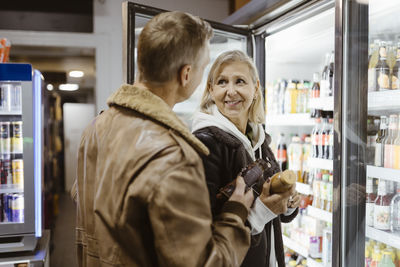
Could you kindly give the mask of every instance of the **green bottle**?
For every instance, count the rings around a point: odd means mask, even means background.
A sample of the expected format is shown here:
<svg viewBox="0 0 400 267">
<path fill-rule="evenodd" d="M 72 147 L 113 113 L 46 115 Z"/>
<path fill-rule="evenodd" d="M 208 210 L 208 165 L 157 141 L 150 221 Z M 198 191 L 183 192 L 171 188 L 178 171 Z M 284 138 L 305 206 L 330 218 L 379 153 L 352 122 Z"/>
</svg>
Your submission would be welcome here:
<svg viewBox="0 0 400 267">
<path fill-rule="evenodd" d="M 378 263 L 378 267 L 395 267 L 395 264 L 394 264 L 392 259 L 391 252 L 386 250 L 383 253 L 383 255 L 382 260 Z"/>
</svg>

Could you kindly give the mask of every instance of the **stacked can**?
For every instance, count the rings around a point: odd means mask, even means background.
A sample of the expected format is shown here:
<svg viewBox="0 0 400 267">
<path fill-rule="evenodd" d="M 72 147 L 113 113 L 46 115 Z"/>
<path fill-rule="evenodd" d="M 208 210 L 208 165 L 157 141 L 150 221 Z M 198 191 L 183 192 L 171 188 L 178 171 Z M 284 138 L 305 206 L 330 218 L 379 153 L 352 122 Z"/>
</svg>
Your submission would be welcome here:
<svg viewBox="0 0 400 267">
<path fill-rule="evenodd" d="M 14 121 L 11 123 L 12 129 L 12 134 L 11 149 L 13 154 L 23 153 L 23 142 L 22 125 L 22 121 Z"/>
<path fill-rule="evenodd" d="M 0 204 L 1 212 L 0 216 L 1 222 L 18 223 L 23 223 L 24 221 L 24 195 L 19 193 L 9 193 L 7 194 L 0 194 Z"/>
</svg>

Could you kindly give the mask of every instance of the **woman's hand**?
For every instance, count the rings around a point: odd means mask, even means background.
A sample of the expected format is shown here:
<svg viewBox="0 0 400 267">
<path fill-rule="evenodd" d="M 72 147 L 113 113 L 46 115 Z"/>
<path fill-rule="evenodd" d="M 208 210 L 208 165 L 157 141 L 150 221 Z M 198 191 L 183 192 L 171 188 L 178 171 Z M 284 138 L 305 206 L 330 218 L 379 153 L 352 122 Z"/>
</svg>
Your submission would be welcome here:
<svg viewBox="0 0 400 267">
<path fill-rule="evenodd" d="M 294 191 L 294 192 L 289 198 L 287 205 L 288 208 L 295 208 L 299 207 L 301 198 L 300 197 L 299 193 L 296 191 Z"/>
<path fill-rule="evenodd" d="M 245 192 L 246 185 L 243 178 L 239 175 L 236 180 L 236 184 L 235 189 L 231 196 L 229 200 L 239 202 L 245 205 L 248 210 L 249 210 L 253 203 L 254 198 L 253 194 L 253 190 L 249 190 Z"/>
<path fill-rule="evenodd" d="M 278 215 L 283 214 L 287 211 L 288 205 L 288 201 L 291 195 L 293 195 L 295 191 L 295 187 L 293 187 L 289 190 L 283 193 L 278 193 L 270 195 L 270 179 L 268 179 L 263 185 L 262 193 L 259 197 L 260 199 L 264 204 L 266 206 L 275 214 Z"/>
</svg>

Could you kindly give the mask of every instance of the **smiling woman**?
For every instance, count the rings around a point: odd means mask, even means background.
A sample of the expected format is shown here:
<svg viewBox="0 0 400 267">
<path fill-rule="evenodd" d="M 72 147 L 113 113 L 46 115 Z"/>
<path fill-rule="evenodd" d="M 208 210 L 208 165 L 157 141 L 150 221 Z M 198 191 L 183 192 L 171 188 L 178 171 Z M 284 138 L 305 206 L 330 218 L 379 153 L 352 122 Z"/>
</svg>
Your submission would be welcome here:
<svg viewBox="0 0 400 267">
<path fill-rule="evenodd" d="M 235 50 L 223 53 L 217 58 L 210 70 L 208 77 L 199 112 L 195 114 L 192 128 L 194 135 L 208 147 L 210 155 L 202 157 L 209 191 L 212 212 L 213 216 L 218 216 L 221 210 L 222 202 L 216 196 L 223 187 L 235 180 L 242 168 L 258 159 L 262 159 L 271 163 L 265 171 L 265 177 L 271 177 L 280 170 L 269 145 L 271 138 L 266 134 L 262 125 L 264 121 L 263 99 L 256 67 L 248 56 L 240 51 Z M 262 193 L 256 199 L 247 219 L 251 227 L 252 241 L 249 251 L 241 267 L 257 267 L 280 266 L 284 266 L 283 246 L 280 222 L 290 222 L 297 214 L 297 208 L 300 198 L 296 193 L 293 186 L 281 194 L 269 194 L 269 182 L 264 182 Z M 291 196 L 294 202 L 287 202 Z"/>
</svg>

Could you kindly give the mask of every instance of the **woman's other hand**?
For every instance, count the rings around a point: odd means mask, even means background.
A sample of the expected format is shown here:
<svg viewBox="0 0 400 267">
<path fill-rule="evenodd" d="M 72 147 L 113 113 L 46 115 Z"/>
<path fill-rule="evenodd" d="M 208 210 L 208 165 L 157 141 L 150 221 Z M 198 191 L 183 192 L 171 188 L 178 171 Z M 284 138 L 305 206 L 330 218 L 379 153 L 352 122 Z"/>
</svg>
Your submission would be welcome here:
<svg viewBox="0 0 400 267">
<path fill-rule="evenodd" d="M 277 193 L 270 195 L 270 179 L 263 184 L 262 194 L 259 197 L 260 199 L 264 204 L 266 206 L 275 214 L 278 215 L 283 214 L 287 211 L 288 207 L 288 201 L 291 195 L 293 195 L 295 191 L 295 187 L 293 187 L 289 190 L 283 193 Z"/>
</svg>

